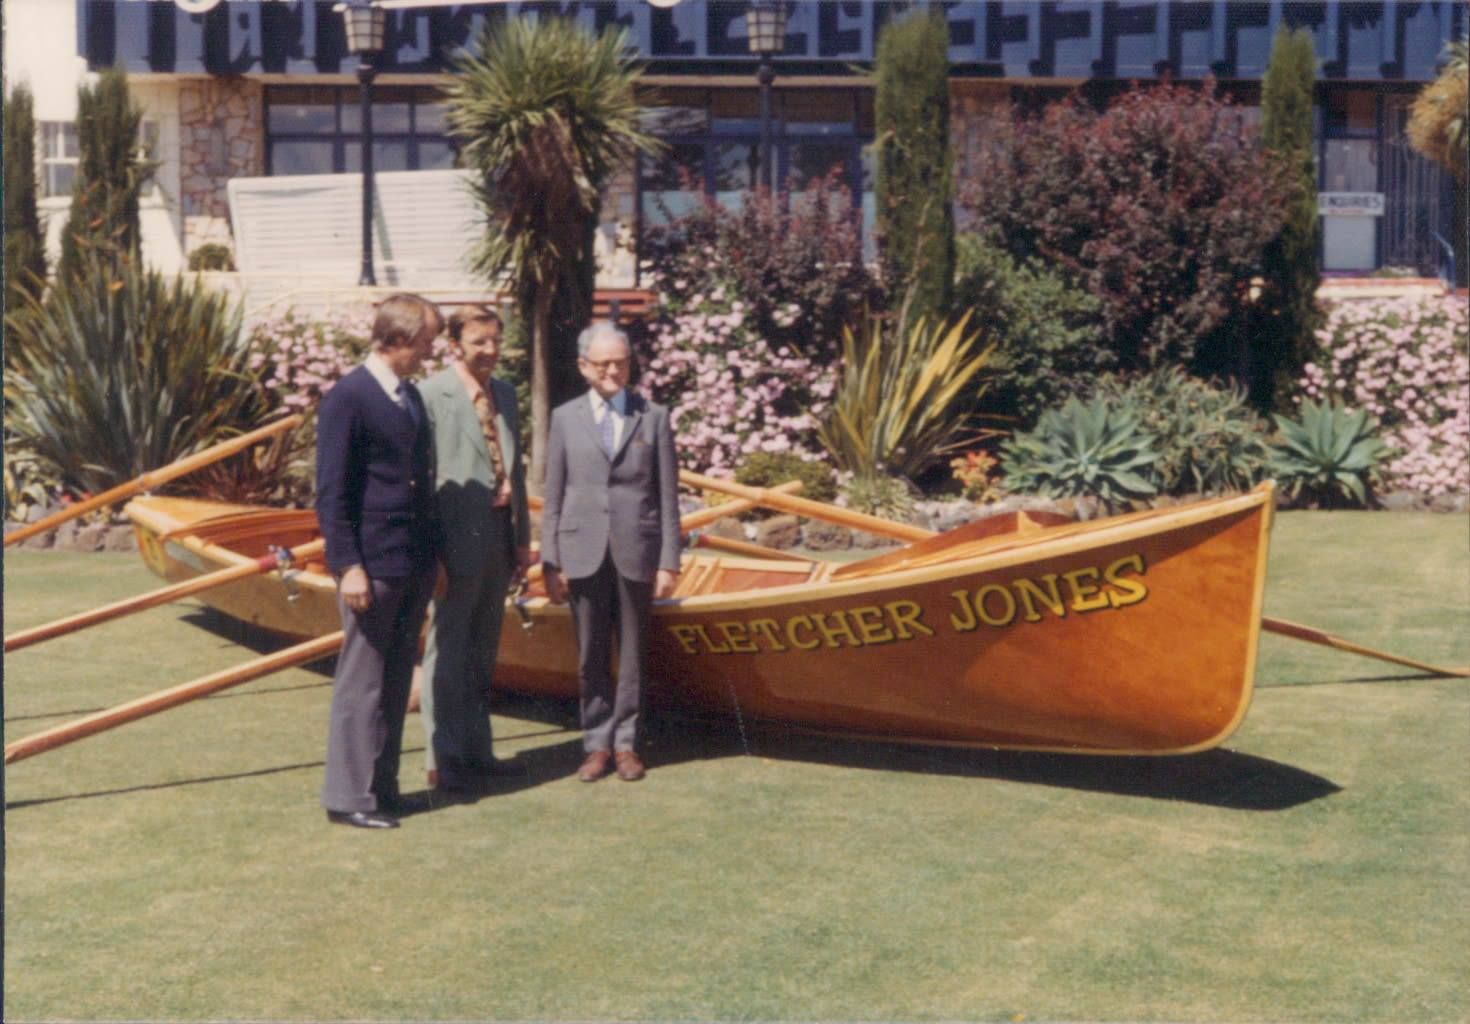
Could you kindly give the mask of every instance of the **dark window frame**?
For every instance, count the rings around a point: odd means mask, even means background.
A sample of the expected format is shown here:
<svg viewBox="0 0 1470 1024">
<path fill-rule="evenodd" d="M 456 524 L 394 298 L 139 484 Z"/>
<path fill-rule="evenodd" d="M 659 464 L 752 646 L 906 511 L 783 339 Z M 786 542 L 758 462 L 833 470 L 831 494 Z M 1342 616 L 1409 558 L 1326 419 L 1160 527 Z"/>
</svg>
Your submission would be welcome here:
<svg viewBox="0 0 1470 1024">
<path fill-rule="evenodd" d="M 266 88 L 264 97 L 265 167 L 267 176 L 278 176 L 275 166 L 275 147 L 278 142 L 327 142 L 331 145 L 332 167 L 319 173 L 352 173 L 347 168 L 348 153 L 360 151 L 362 136 L 361 131 L 344 129 L 344 110 L 358 104 L 358 89 L 354 86 L 322 85 L 273 85 Z M 459 151 L 454 139 L 447 134 L 418 130 L 420 107 L 443 102 L 442 92 L 434 86 L 383 86 L 389 94 L 407 94 L 407 102 L 409 113 L 409 128 L 408 132 L 373 130 L 374 143 L 406 143 L 408 170 L 422 170 L 421 143 L 441 143 L 448 146 L 452 154 Z M 271 128 L 271 106 L 295 105 L 301 101 L 282 97 L 308 92 L 329 91 L 332 95 L 332 127 L 330 131 L 293 131 Z"/>
</svg>

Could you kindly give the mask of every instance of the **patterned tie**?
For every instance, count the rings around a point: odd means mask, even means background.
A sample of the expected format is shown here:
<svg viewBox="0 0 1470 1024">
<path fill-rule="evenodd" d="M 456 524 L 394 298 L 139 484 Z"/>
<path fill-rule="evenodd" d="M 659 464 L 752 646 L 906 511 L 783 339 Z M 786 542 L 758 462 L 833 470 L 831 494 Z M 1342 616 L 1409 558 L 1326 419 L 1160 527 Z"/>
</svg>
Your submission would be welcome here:
<svg viewBox="0 0 1470 1024">
<path fill-rule="evenodd" d="M 603 415 L 600 426 L 600 438 L 602 446 L 609 459 L 614 455 L 615 434 L 614 414 L 610 403 L 604 403 L 603 410 Z"/>
<path fill-rule="evenodd" d="M 485 437 L 495 475 L 494 488 L 497 496 L 495 505 L 504 504 L 503 498 L 508 498 L 507 477 L 496 421 L 496 412 L 488 389 L 483 388 L 475 395 L 474 406 Z"/>
</svg>

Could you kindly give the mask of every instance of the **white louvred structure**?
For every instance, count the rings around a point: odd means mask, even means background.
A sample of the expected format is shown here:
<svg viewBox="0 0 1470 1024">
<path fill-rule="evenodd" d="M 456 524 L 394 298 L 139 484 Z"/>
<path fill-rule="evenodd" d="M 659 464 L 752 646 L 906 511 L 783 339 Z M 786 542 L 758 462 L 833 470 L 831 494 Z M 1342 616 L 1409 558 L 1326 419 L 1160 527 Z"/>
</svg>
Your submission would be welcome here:
<svg viewBox="0 0 1470 1024">
<path fill-rule="evenodd" d="M 228 188 L 238 270 L 249 279 L 256 294 L 265 280 L 280 278 L 285 285 L 330 279 L 340 283 L 355 281 L 361 259 L 361 174 L 351 173 L 231 179 Z M 374 176 L 374 258 L 380 284 L 411 290 L 474 290 L 483 286 L 468 269 L 468 253 L 484 229 L 462 170 L 380 172 Z"/>
</svg>

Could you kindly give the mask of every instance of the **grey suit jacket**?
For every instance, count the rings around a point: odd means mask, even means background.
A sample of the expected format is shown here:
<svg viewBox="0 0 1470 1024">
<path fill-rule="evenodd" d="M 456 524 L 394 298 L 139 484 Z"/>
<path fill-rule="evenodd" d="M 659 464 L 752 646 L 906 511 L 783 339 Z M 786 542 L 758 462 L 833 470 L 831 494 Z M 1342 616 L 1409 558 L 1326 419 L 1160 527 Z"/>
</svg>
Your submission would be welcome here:
<svg viewBox="0 0 1470 1024">
<path fill-rule="evenodd" d="M 420 387 L 433 431 L 434 458 L 436 469 L 435 516 L 443 561 L 449 573 L 477 573 L 489 555 L 506 556 L 507 552 L 486 550 L 492 513 L 494 470 L 484 432 L 472 402 L 457 371 L 452 365 L 427 378 Z M 497 411 L 497 429 L 504 464 L 511 480 L 514 545 L 527 546 L 530 541 L 530 524 L 515 393 L 508 383 L 492 377 L 490 384 Z"/>
<path fill-rule="evenodd" d="M 632 580 L 651 581 L 659 569 L 678 570 L 681 543 L 677 494 L 677 463 L 668 410 L 629 391 L 627 420 L 618 449 L 611 458 L 603 451 L 589 396 L 583 395 L 554 409 L 548 436 L 545 501 L 542 516 L 542 561 L 573 580 L 594 575 L 609 552 L 619 573 Z"/>
</svg>

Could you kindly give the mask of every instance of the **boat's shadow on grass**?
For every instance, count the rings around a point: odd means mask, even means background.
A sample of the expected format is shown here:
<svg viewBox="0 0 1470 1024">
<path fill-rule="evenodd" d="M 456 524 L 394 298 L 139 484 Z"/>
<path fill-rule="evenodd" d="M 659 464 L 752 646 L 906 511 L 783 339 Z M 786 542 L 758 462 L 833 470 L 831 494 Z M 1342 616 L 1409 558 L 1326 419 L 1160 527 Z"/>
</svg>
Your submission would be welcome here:
<svg viewBox="0 0 1470 1024">
<path fill-rule="evenodd" d="M 1180 756 L 1146 757 L 1092 756 L 910 745 L 842 738 L 729 716 L 697 715 L 672 709 L 654 709 L 648 717 L 645 745 L 650 770 L 695 761 L 747 756 L 866 770 L 984 779 L 1185 802 L 1230 809 L 1262 811 L 1283 810 L 1340 792 L 1340 787 L 1328 779 L 1277 761 L 1224 749 Z M 576 702 L 500 694 L 495 700 L 495 714 L 576 732 Z M 580 744 L 557 744 L 553 749 L 523 752 L 520 757 L 534 756 L 554 773 L 568 774 L 581 756 Z M 539 773 L 530 764 L 530 785 Z M 563 765 L 554 761 L 561 755 L 572 759 Z"/>
</svg>

